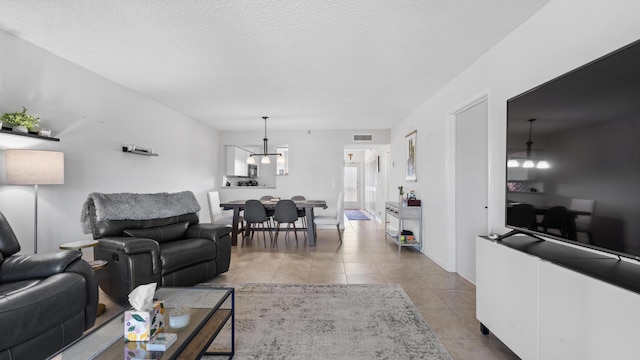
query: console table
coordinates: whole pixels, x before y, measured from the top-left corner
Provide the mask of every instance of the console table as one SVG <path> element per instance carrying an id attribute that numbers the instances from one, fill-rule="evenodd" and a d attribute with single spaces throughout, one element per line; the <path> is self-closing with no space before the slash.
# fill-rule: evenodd
<path id="1" fill-rule="evenodd" d="M 482 237 L 476 237 L 476 295 L 477 317 L 481 324 L 481 331 L 486 334 L 490 331 L 522 359 L 626 359 L 637 358 L 637 335 L 640 331 L 640 264 L 629 260 L 622 260 L 603 254 L 567 246 L 550 241 L 542 241 L 524 235 L 514 236 L 497 241 Z"/>
<path id="2" fill-rule="evenodd" d="M 396 202 L 385 202 L 385 239 L 388 237 L 392 239 L 398 246 L 398 251 L 400 252 L 402 248 L 407 246 L 416 248 L 417 250 L 421 251 L 423 242 L 422 235 L 422 210 L 421 206 L 407 206 L 402 203 Z M 401 237 L 402 230 L 412 230 L 414 233 L 414 240 L 412 241 L 403 240 Z M 408 221 L 418 222 L 410 229 L 404 229 Z M 395 228 L 391 223 L 391 218 L 395 218 L 399 227 Z"/>

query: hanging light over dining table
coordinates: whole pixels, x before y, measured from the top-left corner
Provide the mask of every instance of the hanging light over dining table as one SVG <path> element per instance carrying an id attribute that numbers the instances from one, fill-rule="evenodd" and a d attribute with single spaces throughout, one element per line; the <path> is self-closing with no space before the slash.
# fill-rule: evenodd
<path id="1" fill-rule="evenodd" d="M 280 153 L 269 153 L 268 150 L 267 126 L 267 121 L 268 117 L 263 115 L 264 123 L 264 128 L 263 149 L 263 153 L 251 153 L 247 159 L 247 164 L 256 164 L 256 161 L 254 157 L 261 157 L 261 164 L 270 164 L 271 162 L 268 156 L 277 156 L 277 163 L 284 163 L 285 161 L 284 156 Z"/>
<path id="2" fill-rule="evenodd" d="M 527 120 L 530 122 L 529 137 L 527 142 L 526 155 L 525 159 L 515 157 L 511 158 L 507 161 L 507 167 L 513 168 L 520 167 L 520 161 L 523 161 L 522 168 L 528 168 L 547 169 L 551 166 L 549 164 L 546 160 L 533 158 L 531 156 L 533 142 L 532 141 L 532 128 L 533 124 L 536 120 L 535 118 Z"/>

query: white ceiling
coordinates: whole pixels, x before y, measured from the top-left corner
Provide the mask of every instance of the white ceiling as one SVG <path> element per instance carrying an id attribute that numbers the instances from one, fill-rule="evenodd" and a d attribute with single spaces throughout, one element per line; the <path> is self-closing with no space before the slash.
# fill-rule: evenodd
<path id="1" fill-rule="evenodd" d="M 270 116 L 268 129 L 387 129 L 407 116 L 445 84 L 538 10 L 550 0 L 352 0 L 267 1 L 251 0 L 137 0 L 0 0 L 0 29 L 12 34 L 169 107 L 221 130 L 262 130 L 262 115 Z"/>

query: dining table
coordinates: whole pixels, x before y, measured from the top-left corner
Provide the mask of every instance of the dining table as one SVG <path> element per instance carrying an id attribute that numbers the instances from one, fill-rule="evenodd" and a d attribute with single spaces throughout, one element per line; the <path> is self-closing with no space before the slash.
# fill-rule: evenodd
<path id="1" fill-rule="evenodd" d="M 326 209 L 327 205 L 325 200 L 293 200 L 297 208 L 305 211 L 307 227 L 298 229 L 306 230 L 309 243 L 309 246 L 315 246 L 315 237 L 316 229 L 314 221 L 314 208 L 321 208 Z M 231 237 L 233 246 L 237 245 L 238 225 L 239 225 L 240 213 L 244 208 L 246 200 L 232 200 L 230 201 L 221 201 L 220 206 L 226 209 L 233 209 L 233 215 L 232 232 Z M 264 205 L 266 209 L 275 209 L 279 199 L 272 199 L 270 200 L 263 200 L 260 202 Z"/>

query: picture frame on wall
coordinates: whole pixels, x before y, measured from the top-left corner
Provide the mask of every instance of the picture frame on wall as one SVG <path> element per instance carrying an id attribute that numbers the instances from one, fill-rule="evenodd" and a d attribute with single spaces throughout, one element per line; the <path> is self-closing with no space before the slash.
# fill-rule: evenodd
<path id="1" fill-rule="evenodd" d="M 407 157 L 406 164 L 406 181 L 417 181 L 416 170 L 416 164 L 417 166 L 416 157 L 416 148 L 417 134 L 417 130 L 413 130 L 405 136 L 406 140 Z"/>

